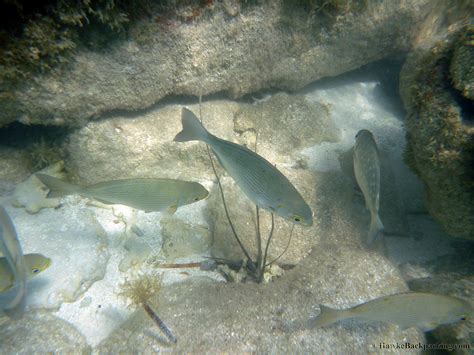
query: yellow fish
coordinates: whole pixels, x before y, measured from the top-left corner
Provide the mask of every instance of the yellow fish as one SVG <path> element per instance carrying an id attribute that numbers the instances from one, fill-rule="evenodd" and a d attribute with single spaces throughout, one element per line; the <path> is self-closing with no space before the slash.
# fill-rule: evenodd
<path id="1" fill-rule="evenodd" d="M 2 310 L 8 316 L 12 318 L 20 318 L 24 312 L 26 302 L 26 287 L 27 269 L 21 246 L 19 241 L 13 224 L 5 209 L 0 205 L 0 251 L 4 256 L 8 266 L 13 276 L 13 286 L 8 290 L 0 294 L 0 314 Z"/>
<path id="2" fill-rule="evenodd" d="M 51 259 L 44 256 L 40 254 L 32 253 L 34 254 L 25 254 L 24 257 L 26 265 L 27 271 L 27 278 L 28 280 L 32 278 L 48 268 L 51 263 Z M 9 267 L 8 262 L 6 257 L 0 257 L 0 293 L 5 292 L 13 286 L 14 282 L 14 275 Z"/>

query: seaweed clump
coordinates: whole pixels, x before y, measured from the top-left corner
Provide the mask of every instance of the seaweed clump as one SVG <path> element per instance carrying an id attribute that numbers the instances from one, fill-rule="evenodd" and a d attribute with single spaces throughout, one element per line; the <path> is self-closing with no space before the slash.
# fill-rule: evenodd
<path id="1" fill-rule="evenodd" d="M 466 26 L 465 30 L 461 32 L 457 41 L 456 42 L 452 59 L 450 65 L 450 72 L 453 84 L 453 85 L 460 93 L 464 97 L 471 100 L 474 100 L 474 22 Z"/>
<path id="2" fill-rule="evenodd" d="M 133 11 L 131 5 L 125 1 L 105 0 L 93 1 L 89 0 L 71 1 L 66 0 L 56 1 L 30 2 L 19 0 L 14 0 L 0 4 L 0 9 L 2 20 L 0 26 L 0 83 L 4 80 L 17 82 L 28 76 L 46 72 L 59 65 L 68 63 L 70 55 L 80 42 L 81 29 L 89 25 L 99 25 L 110 32 L 114 33 L 123 31 Z"/>
<path id="3" fill-rule="evenodd" d="M 5 80 L 17 83 L 29 76 L 40 74 L 44 73 L 63 64 L 69 63 L 74 49 L 82 45 L 88 46 L 94 49 L 100 49 L 117 38 L 125 38 L 131 27 L 143 18 L 151 18 L 154 13 L 162 13 L 154 21 L 158 23 L 165 21 L 171 16 L 182 12 L 189 7 L 192 9 L 191 14 L 185 15 L 185 19 L 192 20 L 202 13 L 203 8 L 211 8 L 214 1 L 190 0 L 160 0 L 156 1 L 148 0 L 131 1 L 121 0 L 61 0 L 57 1 L 47 0 L 36 2 L 21 0 L 11 0 L 0 3 L 0 84 Z M 124 34 L 121 37 L 116 34 Z"/>
<path id="4" fill-rule="evenodd" d="M 59 126 L 35 126 L 23 123 L 15 122 L 5 127 L 0 128 L 0 148 L 12 148 L 22 152 L 21 157 L 21 162 L 30 172 L 35 172 L 60 161 L 65 159 L 67 154 L 65 148 L 65 144 L 69 130 Z"/>
<path id="5" fill-rule="evenodd" d="M 410 56 L 402 69 L 401 80 L 401 91 L 408 114 L 406 119 L 407 137 L 407 145 L 404 158 L 406 162 L 425 184 L 425 201 L 430 214 L 453 236 L 474 239 L 474 172 L 474 151 L 473 100 L 460 95 L 458 90 L 452 86 L 453 81 L 450 75 L 450 65 L 458 40 L 465 38 L 454 32 L 448 40 L 439 42 L 426 52 L 419 51 Z M 473 62 L 464 64 L 471 67 Z"/>
<path id="6" fill-rule="evenodd" d="M 63 146 L 47 140 L 42 135 L 39 140 L 35 142 L 28 146 L 26 150 L 26 154 L 27 160 L 28 165 L 32 171 L 37 171 L 42 169 L 64 159 L 66 154 Z"/>
<path id="7" fill-rule="evenodd" d="M 121 287 L 120 295 L 130 300 L 132 308 L 141 306 L 149 316 L 166 336 L 170 342 L 177 343 L 177 339 L 166 325 L 159 317 L 150 305 L 149 303 L 149 299 L 160 291 L 161 287 L 161 276 L 143 274 L 132 280 L 127 280 L 119 286 Z"/>

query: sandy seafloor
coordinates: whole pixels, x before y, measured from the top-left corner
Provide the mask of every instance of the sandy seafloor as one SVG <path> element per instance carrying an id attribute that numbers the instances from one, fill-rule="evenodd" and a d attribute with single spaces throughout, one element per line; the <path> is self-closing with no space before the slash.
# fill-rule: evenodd
<path id="1" fill-rule="evenodd" d="M 91 346 L 97 345 L 126 320 L 133 310 L 127 307 L 127 301 L 118 295 L 120 283 L 139 272 L 146 272 L 152 269 L 151 260 L 165 260 L 160 251 L 162 240 L 159 221 L 163 214 L 137 212 L 122 206 L 107 209 L 89 205 L 88 200 L 75 196 L 63 198 L 61 207 L 57 209 L 45 209 L 34 215 L 29 214 L 23 209 L 11 207 L 6 196 L 2 201 L 14 222 L 25 253 L 34 252 L 42 253 L 53 259 L 53 265 L 28 285 L 28 309 L 50 309 L 53 314 L 71 323 L 82 333 Z M 338 155 L 352 147 L 357 130 L 364 128 L 372 131 L 379 145 L 384 164 L 390 164 L 393 174 L 391 180 L 396 187 L 397 197 L 413 214 L 406 217 L 410 227 L 410 235 L 396 236 L 397 231 L 390 231 L 394 236 L 389 235 L 385 237 L 388 255 L 397 265 L 412 261 L 421 263 L 452 252 L 450 241 L 435 222 L 423 211 L 421 182 L 407 169 L 402 160 L 405 138 L 403 123 L 403 110 L 385 97 L 377 81 L 348 76 L 344 79 L 325 80 L 301 91 L 310 100 L 316 100 L 330 105 L 332 118 L 343 135 L 339 142 L 316 145 L 301 152 L 309 158 L 308 169 L 314 171 L 342 170 Z M 221 274 L 193 269 L 162 270 L 164 285 L 197 276 L 205 276 L 224 283 L 224 279 Z M 203 212 L 206 200 L 179 209 L 176 216 L 190 224 L 207 225 Z M 175 263 L 199 261 L 208 253 L 176 259 Z M 389 209 L 392 201 L 381 201 L 381 209 Z M 148 261 L 141 262 L 143 250 L 149 250 Z M 141 232 L 136 234 L 132 225 L 138 226 Z M 353 208 L 363 208 L 361 203 Z M 207 182 L 206 188 L 210 188 L 211 182 Z M 90 222 L 95 219 L 100 223 Z"/>

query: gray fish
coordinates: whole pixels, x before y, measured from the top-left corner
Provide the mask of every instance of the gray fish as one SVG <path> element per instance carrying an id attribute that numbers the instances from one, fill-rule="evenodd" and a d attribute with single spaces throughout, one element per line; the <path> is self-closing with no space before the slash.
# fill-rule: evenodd
<path id="1" fill-rule="evenodd" d="M 26 291 L 27 267 L 23 255 L 22 249 L 13 224 L 5 209 L 0 205 L 0 251 L 6 259 L 9 268 L 13 276 L 13 286 L 6 291 L 0 294 L 0 311 L 2 311 L 8 316 L 15 319 L 19 318 L 23 315 L 26 303 Z"/>
<path id="2" fill-rule="evenodd" d="M 374 241 L 379 233 L 384 227 L 380 219 L 379 214 L 380 184 L 380 165 L 377 146 L 371 132 L 365 129 L 360 131 L 355 135 L 356 141 L 353 150 L 353 163 L 355 176 L 358 184 L 364 196 L 366 207 L 371 211 L 371 222 L 368 234 L 367 244 L 370 244 Z"/>
<path id="3" fill-rule="evenodd" d="M 183 130 L 175 137 L 173 141 L 181 142 L 197 140 L 209 144 L 221 164 L 250 200 L 257 205 L 293 222 L 304 225 L 313 225 L 312 212 L 310 208 L 296 189 L 282 173 L 269 162 L 257 154 L 246 148 L 237 144 L 218 138 L 207 131 L 192 112 L 186 108 L 182 109 L 182 120 Z"/>
<path id="4" fill-rule="evenodd" d="M 452 296 L 424 293 L 408 292 L 383 297 L 375 299 L 348 309 L 337 310 L 320 304 L 321 314 L 309 322 L 310 326 L 320 327 L 328 325 L 341 320 L 353 318 L 364 321 L 379 321 L 393 323 L 398 325 L 403 329 L 411 327 L 418 327 L 425 331 L 431 330 L 442 324 L 447 324 L 452 323 L 472 317 L 474 309 L 471 304 L 464 300 Z"/>
<path id="5" fill-rule="evenodd" d="M 171 179 L 149 178 L 142 178 L 115 180 L 103 182 L 85 187 L 77 186 L 54 177 L 43 174 L 36 174 L 36 177 L 50 190 L 47 197 L 51 198 L 73 194 L 78 194 L 82 196 L 95 199 L 106 204 L 120 204 L 129 206 L 133 208 L 149 212 L 154 211 L 165 211 L 174 213 L 178 207 L 202 200 L 208 196 L 208 191 L 199 183 Z"/>

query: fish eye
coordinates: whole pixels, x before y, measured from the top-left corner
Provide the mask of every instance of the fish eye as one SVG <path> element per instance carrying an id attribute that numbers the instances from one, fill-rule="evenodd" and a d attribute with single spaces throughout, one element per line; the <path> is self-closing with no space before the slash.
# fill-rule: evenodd
<path id="1" fill-rule="evenodd" d="M 463 321 L 467 320 L 467 317 L 465 316 L 460 319 Z"/>
<path id="2" fill-rule="evenodd" d="M 301 222 L 302 218 L 301 220 L 301 217 L 297 216 L 293 216 L 293 220 L 296 222 Z"/>
<path id="3" fill-rule="evenodd" d="M 194 201 L 199 201 L 200 199 L 200 197 L 196 197 L 195 196 Z"/>
<path id="4" fill-rule="evenodd" d="M 40 269 L 38 268 L 33 268 L 32 271 L 35 275 L 36 274 L 40 272 Z"/>

